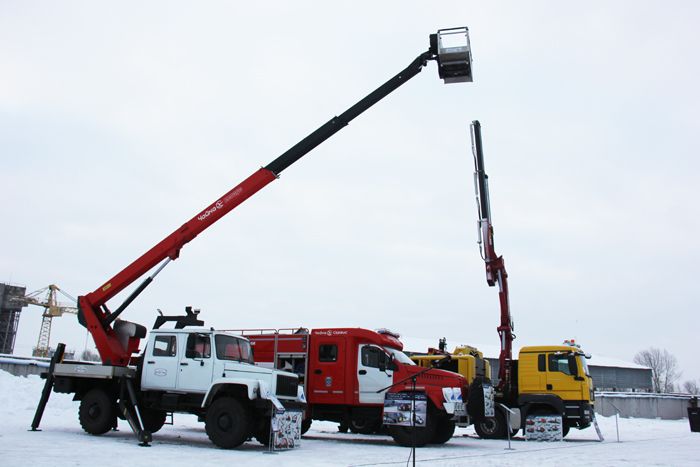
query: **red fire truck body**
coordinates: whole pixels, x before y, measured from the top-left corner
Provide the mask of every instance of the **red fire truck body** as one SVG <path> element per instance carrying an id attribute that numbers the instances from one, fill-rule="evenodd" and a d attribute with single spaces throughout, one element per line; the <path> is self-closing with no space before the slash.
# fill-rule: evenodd
<path id="1" fill-rule="evenodd" d="M 426 373 L 402 352 L 403 345 L 396 335 L 386 331 L 375 331 L 359 328 L 333 328 L 313 329 L 300 328 L 296 329 L 264 329 L 236 331 L 249 339 L 253 347 L 256 364 L 272 368 L 283 368 L 298 374 L 303 383 L 308 404 L 306 424 L 307 428 L 312 419 L 334 421 L 362 433 L 370 433 L 381 429 L 385 392 L 425 393 L 431 403 L 428 416 L 429 421 L 421 444 L 446 442 L 451 436 L 456 425 L 468 425 L 465 404 L 468 387 L 467 380 L 457 373 L 434 369 Z M 389 432 L 400 445 L 410 442 L 401 427 L 388 426 Z M 416 375 L 415 388 L 412 375 Z"/>

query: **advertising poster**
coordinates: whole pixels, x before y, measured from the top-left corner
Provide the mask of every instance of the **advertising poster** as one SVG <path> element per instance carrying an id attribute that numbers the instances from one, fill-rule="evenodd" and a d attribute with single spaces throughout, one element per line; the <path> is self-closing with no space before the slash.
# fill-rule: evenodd
<path id="1" fill-rule="evenodd" d="M 558 415 L 535 415 L 526 417 L 525 433 L 527 441 L 561 441 L 563 438 L 563 432 L 562 417 Z"/>
<path id="2" fill-rule="evenodd" d="M 300 446 L 301 434 L 301 426 L 304 412 L 287 410 L 281 413 L 275 413 L 272 418 L 271 423 L 272 439 L 271 448 L 275 451 L 292 449 Z"/>
<path id="3" fill-rule="evenodd" d="M 493 386 L 489 384 L 483 384 L 484 409 L 484 415 L 487 417 L 495 417 L 495 407 Z"/>
<path id="4" fill-rule="evenodd" d="M 401 393 L 386 393 L 385 396 L 383 416 L 383 424 L 388 425 L 393 425 L 412 426 L 411 416 L 413 404 L 415 403 L 415 426 L 426 427 L 427 413 L 427 397 L 425 393 L 415 393 L 413 397 L 409 394 Z"/>

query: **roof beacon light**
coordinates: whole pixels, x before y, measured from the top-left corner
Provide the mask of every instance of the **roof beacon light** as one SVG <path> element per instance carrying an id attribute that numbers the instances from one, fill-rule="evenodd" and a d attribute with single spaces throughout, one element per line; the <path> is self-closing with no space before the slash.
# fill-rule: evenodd
<path id="1" fill-rule="evenodd" d="M 458 28 L 442 29 L 437 32 L 436 38 L 437 58 L 440 78 L 447 84 L 452 83 L 469 82 L 473 82 L 472 71 L 472 61 L 470 44 L 468 30 L 467 26 Z"/>
<path id="2" fill-rule="evenodd" d="M 564 341 L 564 345 L 566 345 L 580 349 L 581 347 L 580 345 L 576 343 L 575 339 L 569 339 Z"/>
<path id="3" fill-rule="evenodd" d="M 377 333 L 385 335 L 388 335 L 397 339 L 401 338 L 400 337 L 400 334 L 392 331 L 386 328 L 381 328 L 376 330 Z"/>

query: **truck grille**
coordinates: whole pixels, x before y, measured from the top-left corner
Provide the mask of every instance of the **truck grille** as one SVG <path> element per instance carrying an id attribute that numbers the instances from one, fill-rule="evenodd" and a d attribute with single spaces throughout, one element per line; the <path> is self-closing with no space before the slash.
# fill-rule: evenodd
<path id="1" fill-rule="evenodd" d="M 298 378 L 294 376 L 282 375 L 277 375 L 276 384 L 276 395 L 281 396 L 296 397 L 298 392 Z"/>

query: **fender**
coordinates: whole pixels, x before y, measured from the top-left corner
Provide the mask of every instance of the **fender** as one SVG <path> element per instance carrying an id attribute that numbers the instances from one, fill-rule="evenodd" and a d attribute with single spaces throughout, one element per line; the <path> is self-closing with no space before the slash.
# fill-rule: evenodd
<path id="1" fill-rule="evenodd" d="M 442 411 L 448 411 L 444 404 L 445 400 L 445 396 L 443 393 L 443 389 L 444 388 L 440 387 L 429 386 L 425 388 L 427 395 L 428 399 L 431 400 L 435 408 Z M 454 412 L 454 404 L 451 404 L 450 407 L 452 409 L 451 413 Z"/>
<path id="2" fill-rule="evenodd" d="M 229 387 L 238 387 L 243 389 L 249 400 L 253 400 L 259 398 L 261 393 L 261 381 L 241 378 L 218 378 L 213 381 L 202 402 L 201 408 L 203 408 L 209 405 L 218 392 Z"/>
<path id="3" fill-rule="evenodd" d="M 540 406 L 543 405 L 551 407 L 556 413 L 564 416 L 565 412 L 564 404 L 561 398 L 552 394 L 526 394 L 518 397 L 518 406 L 521 407 L 522 414 L 526 417 L 532 406 L 536 405 Z"/>

